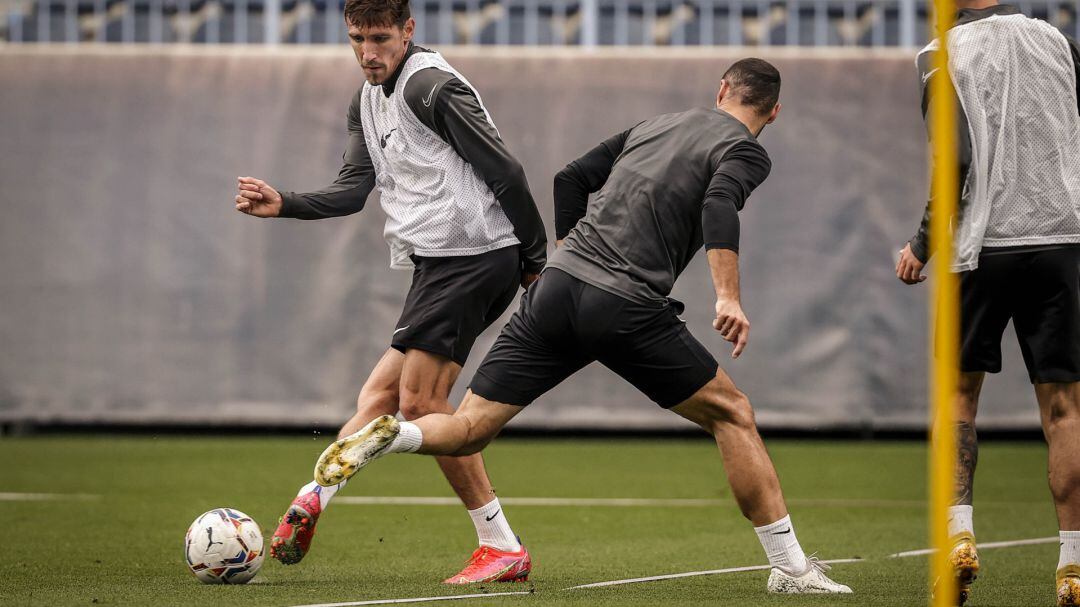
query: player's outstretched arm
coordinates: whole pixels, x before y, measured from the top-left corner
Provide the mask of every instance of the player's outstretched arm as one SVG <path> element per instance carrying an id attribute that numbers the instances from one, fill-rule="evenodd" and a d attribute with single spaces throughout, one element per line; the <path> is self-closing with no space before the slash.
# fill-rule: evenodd
<path id="1" fill-rule="evenodd" d="M 261 180 L 249 177 L 240 177 L 236 207 L 238 211 L 260 217 L 280 217 L 311 220 L 350 215 L 363 209 L 367 198 L 375 186 L 375 171 L 367 148 L 360 116 L 360 92 L 354 98 L 348 112 L 348 139 L 339 173 L 335 181 L 321 190 L 305 193 L 279 192 Z"/>

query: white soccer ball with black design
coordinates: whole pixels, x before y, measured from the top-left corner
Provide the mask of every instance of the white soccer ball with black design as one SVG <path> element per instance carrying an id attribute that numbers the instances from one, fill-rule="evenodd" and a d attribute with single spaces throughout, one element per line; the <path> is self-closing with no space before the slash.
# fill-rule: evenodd
<path id="1" fill-rule="evenodd" d="M 216 508 L 198 516 L 188 529 L 185 540 L 185 558 L 190 571 L 205 584 L 244 584 L 253 579 L 262 565 L 264 543 L 260 528 L 254 520 L 238 510 L 227 508 Z"/>

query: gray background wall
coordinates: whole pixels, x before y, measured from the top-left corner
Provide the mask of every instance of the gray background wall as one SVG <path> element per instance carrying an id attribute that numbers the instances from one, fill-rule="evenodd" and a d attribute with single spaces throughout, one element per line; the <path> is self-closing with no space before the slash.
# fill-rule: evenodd
<path id="1" fill-rule="evenodd" d="M 255 175 L 284 190 L 314 189 L 335 177 L 343 147 L 346 106 L 362 75 L 348 49 L 89 49 L 85 47 L 15 50 L 0 48 L 0 420 L 237 424 L 336 424 L 348 415 L 363 379 L 386 347 L 408 285 L 409 273 L 390 271 L 382 231 L 383 215 L 374 198 L 360 215 L 319 222 L 256 220 L 231 209 L 236 175 Z M 776 50 L 605 51 L 450 49 L 443 52 L 477 86 L 509 145 L 523 162 L 542 212 L 551 226 L 551 176 L 601 139 L 653 114 L 711 104 L 724 67 L 749 53 L 774 60 L 784 76 L 781 119 L 761 137 L 774 162 L 773 174 L 743 211 L 743 299 L 752 323 L 750 346 L 738 362 L 709 326 L 714 301 L 702 256 L 687 269 L 673 295 L 687 303 L 686 320 L 754 402 L 761 426 L 805 428 L 913 428 L 925 425 L 927 287 L 904 287 L 893 276 L 893 254 L 915 229 L 926 193 L 926 161 L 912 56 Z M 682 424 L 596 364 L 558 387 L 514 421 L 521 426 L 649 428 Z M 1006 372 L 989 380 L 981 415 L 983 427 L 1035 427 L 1038 415 L 1011 332 L 1006 341 Z M 498 332 L 496 326 L 480 338 L 455 397 Z"/>

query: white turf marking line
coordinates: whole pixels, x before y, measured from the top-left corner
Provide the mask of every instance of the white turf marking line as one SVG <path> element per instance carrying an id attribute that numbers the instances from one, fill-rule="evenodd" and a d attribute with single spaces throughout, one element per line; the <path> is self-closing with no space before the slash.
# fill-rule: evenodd
<path id="1" fill-rule="evenodd" d="M 978 550 L 1013 547 L 1020 546 L 1046 544 L 1054 543 L 1059 541 L 1059 537 L 1056 536 L 1052 537 L 1048 537 L 984 543 L 980 542 L 976 544 Z M 934 552 L 934 549 L 921 549 L 896 553 L 889 555 L 888 558 L 900 558 L 929 555 Z"/>
<path id="2" fill-rule="evenodd" d="M 570 590 L 603 587 L 636 583 L 674 579 L 697 576 L 735 573 L 765 570 L 770 569 L 770 565 L 754 565 L 714 570 L 689 572 L 601 582 L 572 586 L 564 590 Z M 995 542 L 978 543 L 977 547 L 981 550 L 1053 543 L 1059 541 L 1058 537 L 1037 538 Z M 900 558 L 929 555 L 933 549 L 921 549 L 890 554 L 887 558 Z M 868 559 L 855 558 L 820 561 L 826 564 L 861 563 Z"/>
<path id="3" fill-rule="evenodd" d="M 611 586 L 645 582 L 665 580 L 697 576 L 745 572 L 771 569 L 771 565 L 755 565 L 713 570 L 689 572 L 610 581 L 593 583 L 574 586 L 564 589 L 570 590 Z M 825 564 L 835 564 L 861 562 L 863 559 L 839 559 L 835 560 L 819 561 Z"/>
<path id="4" fill-rule="evenodd" d="M 325 603 L 297 606 L 300 607 L 347 607 L 410 603 L 441 601 L 475 598 L 481 598 L 516 595 L 527 595 L 532 593 L 528 591 L 518 591 L 516 592 L 509 592 L 444 596 L 375 600 L 351 602 Z"/>
<path id="5" fill-rule="evenodd" d="M 731 500 L 723 499 L 664 499 L 642 498 L 552 498 L 530 497 L 500 497 L 500 501 L 503 505 L 532 506 L 555 506 L 578 507 L 592 506 L 607 507 L 705 507 L 731 504 Z M 440 506 L 461 506 L 460 500 L 455 497 L 342 496 L 334 499 L 334 504 L 367 505 L 417 505 Z"/>
<path id="6" fill-rule="evenodd" d="M 712 507 L 734 505 L 732 499 L 700 498 L 568 498 L 514 497 L 500 497 L 500 502 L 505 505 L 559 507 Z M 342 496 L 334 499 L 334 503 L 352 505 L 410 505 L 433 506 L 461 506 L 460 500 L 455 497 L 415 496 Z M 895 507 L 904 508 L 911 507 L 924 508 L 926 502 L 914 500 L 838 499 L 819 499 L 809 498 L 788 500 L 793 504 L 804 506 L 843 507 Z"/>
<path id="7" fill-rule="evenodd" d="M 7 492 L 0 492 L 0 501 L 93 501 L 102 499 L 102 495 L 86 494 L 67 494 L 45 493 L 29 493 Z"/>

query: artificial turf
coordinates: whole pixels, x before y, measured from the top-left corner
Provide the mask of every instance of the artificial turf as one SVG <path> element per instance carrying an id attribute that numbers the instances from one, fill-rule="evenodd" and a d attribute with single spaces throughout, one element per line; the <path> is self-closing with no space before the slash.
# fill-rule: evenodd
<path id="1" fill-rule="evenodd" d="M 925 547 L 925 446 L 919 443 L 871 442 L 766 441 L 780 474 L 801 545 L 824 559 L 862 557 L 865 562 L 837 565 L 830 574 L 856 591 L 852 596 L 775 597 L 765 594 L 766 571 L 713 575 L 583 590 L 563 590 L 584 583 L 765 563 L 761 546 L 731 499 L 716 448 L 707 440 L 500 439 L 485 452 L 488 470 L 501 496 L 587 498 L 709 498 L 723 500 L 719 506 L 506 506 L 507 516 L 534 556 L 534 571 L 529 583 L 468 588 L 442 586 L 439 581 L 457 570 L 476 544 L 472 526 L 461 506 L 331 504 L 320 523 L 311 554 L 300 564 L 287 568 L 268 558 L 255 581 L 245 586 L 203 586 L 187 570 L 182 557 L 183 533 L 197 515 L 218 505 L 239 508 L 260 522 L 267 540 L 296 489 L 311 476 L 312 463 L 326 442 L 321 438 L 76 437 L 0 438 L 0 493 L 89 494 L 97 500 L 0 501 L 4 533 L 0 540 L 0 605 L 294 605 L 531 589 L 531 595 L 465 600 L 438 604 L 470 606 L 623 605 L 925 605 L 925 558 L 888 559 L 890 553 Z M 980 543 L 1053 536 L 1057 528 L 1045 478 L 1046 447 L 1037 443 L 991 443 L 982 445 L 975 495 L 976 531 Z M 969 606 L 1052 605 L 1057 543 L 982 551 L 983 570 Z M 394 455 L 365 468 L 340 496 L 453 496 L 433 461 L 421 455 Z"/>

